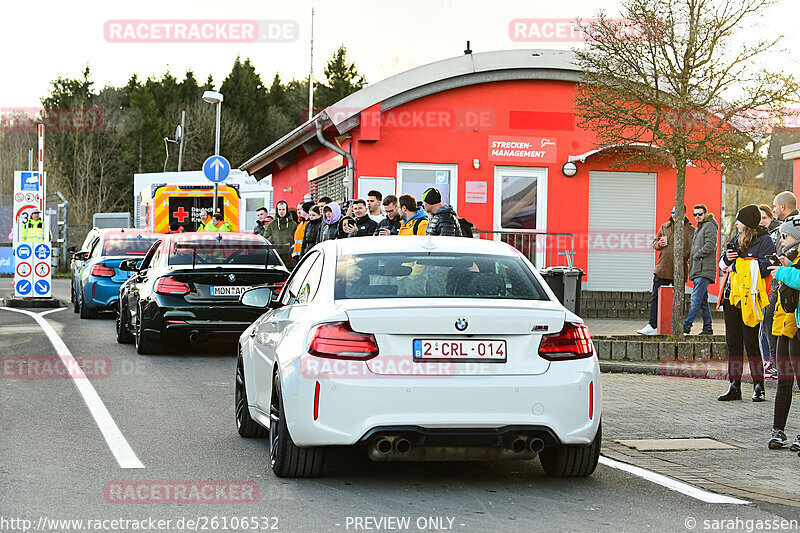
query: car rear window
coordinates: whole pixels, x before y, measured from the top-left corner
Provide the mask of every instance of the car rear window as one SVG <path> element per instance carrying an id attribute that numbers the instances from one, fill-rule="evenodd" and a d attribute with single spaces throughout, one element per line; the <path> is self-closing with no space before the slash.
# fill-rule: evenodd
<path id="1" fill-rule="evenodd" d="M 168 261 L 168 265 L 192 265 L 196 266 L 209 265 L 239 265 L 262 266 L 278 266 L 283 264 L 271 246 L 264 240 L 259 241 L 231 240 L 219 242 L 214 240 L 202 240 L 198 241 L 177 241 L 172 243 Z"/>
<path id="2" fill-rule="evenodd" d="M 520 258 L 510 256 L 420 253 L 416 254 L 357 254 L 340 256 L 337 261 L 335 292 L 335 299 L 428 298 L 465 298 L 544 300 L 549 299 L 530 270 Z"/>
<path id="3" fill-rule="evenodd" d="M 156 238 L 144 237 L 140 235 L 139 236 L 123 237 L 113 237 L 105 239 L 103 245 L 103 256 L 126 255 L 145 255 L 151 246 L 156 240 Z"/>

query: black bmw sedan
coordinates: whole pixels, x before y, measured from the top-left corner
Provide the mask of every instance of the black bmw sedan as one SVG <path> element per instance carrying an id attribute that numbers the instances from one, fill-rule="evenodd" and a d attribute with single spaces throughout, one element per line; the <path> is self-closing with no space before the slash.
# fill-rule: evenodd
<path id="1" fill-rule="evenodd" d="M 118 343 L 134 343 L 139 354 L 158 353 L 169 340 L 196 343 L 208 340 L 235 340 L 264 310 L 241 305 L 239 296 L 248 289 L 257 286 L 270 286 L 278 293 L 290 273 L 268 242 L 260 235 L 237 233 L 184 233 L 164 235 L 152 245 L 142 260 L 132 259 L 123 261 L 119 269 L 132 271 L 132 275 L 120 288 L 116 330 Z"/>

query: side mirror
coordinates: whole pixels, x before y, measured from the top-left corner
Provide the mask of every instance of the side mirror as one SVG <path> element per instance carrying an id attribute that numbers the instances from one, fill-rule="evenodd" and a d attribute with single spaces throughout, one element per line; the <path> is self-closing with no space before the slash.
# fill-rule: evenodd
<path id="1" fill-rule="evenodd" d="M 130 259 L 126 259 L 121 262 L 118 268 L 122 271 L 126 271 L 130 272 L 138 270 L 138 265 L 141 260 L 136 258 L 132 258 Z"/>
<path id="2" fill-rule="evenodd" d="M 89 251 L 78 251 L 73 254 L 73 258 L 78 261 L 85 261 L 88 259 L 89 255 Z"/>
<path id="3" fill-rule="evenodd" d="M 73 254 L 75 254 L 78 250 L 76 246 L 72 246 L 67 249 L 68 253 Z"/>
<path id="4" fill-rule="evenodd" d="M 280 303 L 278 301 L 273 299 L 273 292 L 271 288 L 267 287 L 258 287 L 247 290 L 240 296 L 240 302 L 245 306 L 257 308 L 275 308 L 280 307 Z"/>

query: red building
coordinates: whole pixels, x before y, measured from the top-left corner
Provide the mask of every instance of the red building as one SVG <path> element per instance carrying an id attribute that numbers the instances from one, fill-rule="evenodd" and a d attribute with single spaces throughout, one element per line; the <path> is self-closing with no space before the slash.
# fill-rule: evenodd
<path id="1" fill-rule="evenodd" d="M 577 127 L 573 100 L 582 75 L 568 51 L 538 50 L 514 50 L 465 55 L 414 68 L 366 87 L 335 104 L 249 159 L 240 168 L 260 179 L 272 174 L 275 200 L 285 199 L 294 206 L 310 193 L 315 200 L 325 194 L 337 200 L 364 196 L 371 188 L 398 195 L 409 193 L 420 199 L 422 191 L 433 185 L 441 190 L 443 199 L 480 230 L 505 231 L 533 230 L 574 236 L 575 265 L 586 271 L 586 289 L 613 291 L 650 291 L 655 254 L 649 244 L 656 230 L 670 215 L 675 195 L 675 170 L 667 154 L 662 154 L 657 165 L 616 168 L 620 147 L 598 147 L 593 134 Z M 706 204 L 712 213 L 720 213 L 721 174 L 692 167 L 687 170 L 686 203 L 689 213 L 696 202 Z M 564 263 L 563 249 L 570 251 L 572 238 L 553 235 L 537 239 L 536 266 Z M 325 138 L 352 157 L 353 177 L 348 182 L 347 159 L 319 141 L 317 127 Z"/>

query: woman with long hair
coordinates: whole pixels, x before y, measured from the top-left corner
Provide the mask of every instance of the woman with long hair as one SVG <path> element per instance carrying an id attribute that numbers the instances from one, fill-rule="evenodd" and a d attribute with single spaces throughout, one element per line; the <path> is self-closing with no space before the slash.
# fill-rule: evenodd
<path id="1" fill-rule="evenodd" d="M 746 349 L 751 376 L 754 382 L 753 402 L 765 401 L 764 378 L 759 342 L 759 326 L 763 318 L 763 309 L 769 304 L 764 279 L 769 273 L 767 256 L 775 253 L 774 244 L 766 227 L 760 226 L 761 213 L 757 205 L 747 205 L 737 213 L 736 226 L 739 233 L 730 240 L 720 261 L 720 267 L 729 270 L 725 285 L 723 306 L 728 356 L 729 391 L 717 398 L 721 401 L 740 400 L 744 353 Z"/>

